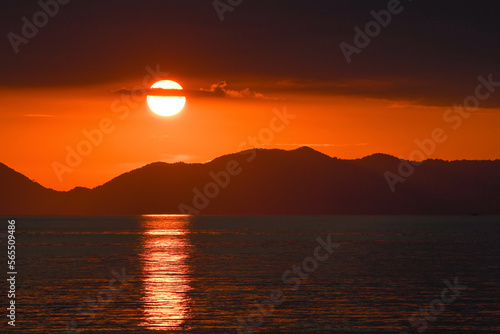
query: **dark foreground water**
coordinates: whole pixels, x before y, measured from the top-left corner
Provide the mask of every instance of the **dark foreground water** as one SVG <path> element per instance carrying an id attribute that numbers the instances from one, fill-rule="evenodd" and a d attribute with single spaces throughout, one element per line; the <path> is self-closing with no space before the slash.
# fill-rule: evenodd
<path id="1" fill-rule="evenodd" d="M 500 333 L 500 327 L 500 217 L 207 217 L 143 216 L 139 217 L 2 217 L 3 234 L 9 219 L 16 219 L 16 327 L 7 326 L 7 282 L 2 289 L 2 331 L 12 333 L 314 333 L 420 333 Z M 3 256 L 2 275 L 8 279 L 6 264 L 7 247 L 5 233 L 0 240 Z"/>

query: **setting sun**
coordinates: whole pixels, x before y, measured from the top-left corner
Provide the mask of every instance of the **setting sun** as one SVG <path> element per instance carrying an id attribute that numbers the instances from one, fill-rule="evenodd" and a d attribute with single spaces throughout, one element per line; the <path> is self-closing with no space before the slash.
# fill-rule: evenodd
<path id="1" fill-rule="evenodd" d="M 184 106 L 186 101 L 186 97 L 182 96 L 167 96 L 147 95 L 147 101 L 148 105 L 153 112 L 161 116 L 172 116 L 178 113 L 182 110 Z M 181 90 L 183 89 L 177 82 L 169 80 L 162 80 L 155 83 L 151 86 L 151 89 Z"/>

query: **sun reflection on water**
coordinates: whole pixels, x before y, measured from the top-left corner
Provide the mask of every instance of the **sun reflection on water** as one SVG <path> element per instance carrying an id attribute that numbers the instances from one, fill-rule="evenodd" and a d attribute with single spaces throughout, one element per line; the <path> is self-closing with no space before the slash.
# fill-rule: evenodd
<path id="1" fill-rule="evenodd" d="M 143 284 L 144 290 L 143 294 L 144 320 L 141 325 L 151 330 L 171 330 L 182 329 L 183 321 L 188 318 L 189 308 L 189 298 L 187 294 L 190 288 L 188 257 L 191 246 L 188 237 L 189 216 L 169 215 L 143 215 L 141 219 L 143 234 L 143 241 L 141 247 L 141 255 L 143 271 Z"/>

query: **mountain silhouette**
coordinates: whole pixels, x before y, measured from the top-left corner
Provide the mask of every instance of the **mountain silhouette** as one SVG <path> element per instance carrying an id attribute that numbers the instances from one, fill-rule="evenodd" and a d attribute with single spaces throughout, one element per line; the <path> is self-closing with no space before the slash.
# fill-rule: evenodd
<path id="1" fill-rule="evenodd" d="M 426 160 L 420 165 L 383 154 L 374 154 L 361 159 L 347 160 L 329 157 L 308 147 L 303 147 L 290 151 L 271 149 L 256 149 L 222 156 L 204 164 L 169 163 L 157 162 L 123 174 L 98 187 L 91 189 L 79 187 L 67 192 L 57 191 L 46 188 L 0 163 L 0 182 L 3 188 L 0 194 L 0 215 L 124 215 L 182 213 L 209 215 L 426 215 L 436 214 L 457 215 L 500 215 L 500 160 L 488 161 L 460 161 Z M 392 191 L 388 180 L 394 182 Z"/>

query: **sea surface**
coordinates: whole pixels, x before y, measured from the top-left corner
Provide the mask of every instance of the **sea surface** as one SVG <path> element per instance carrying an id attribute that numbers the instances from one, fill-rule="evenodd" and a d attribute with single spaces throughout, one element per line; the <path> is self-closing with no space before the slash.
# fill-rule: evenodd
<path id="1" fill-rule="evenodd" d="M 500 333 L 500 217 L 417 217 L 412 216 L 390 217 L 351 216 L 313 217 L 201 217 L 150 215 L 128 217 L 2 217 L 1 246 L 3 255 L 2 276 L 8 279 L 6 262 L 7 246 L 7 219 L 16 219 L 16 327 L 7 325 L 7 282 L 2 289 L 2 333 L 391 333 Z"/>

